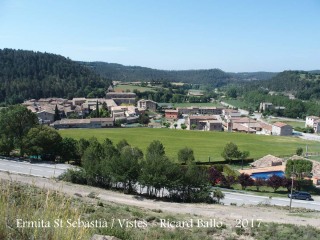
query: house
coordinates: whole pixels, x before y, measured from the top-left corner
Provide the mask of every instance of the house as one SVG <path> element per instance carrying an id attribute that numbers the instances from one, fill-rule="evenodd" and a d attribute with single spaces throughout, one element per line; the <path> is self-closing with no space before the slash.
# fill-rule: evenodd
<path id="1" fill-rule="evenodd" d="M 195 126 L 195 130 L 214 131 L 222 131 L 222 121 L 219 115 L 214 115 L 210 116 L 188 116 L 186 120 L 188 130 L 192 129 L 193 126 Z"/>
<path id="2" fill-rule="evenodd" d="M 216 107 L 196 107 L 193 106 L 189 107 L 180 107 L 176 109 L 179 111 L 179 115 L 185 114 L 188 115 L 193 115 L 197 114 L 206 115 L 218 115 L 222 113 L 222 108 Z"/>
<path id="3" fill-rule="evenodd" d="M 142 99 L 137 102 L 137 107 L 143 109 L 147 110 L 151 110 L 151 111 L 155 112 L 157 108 L 157 103 L 151 100 L 148 100 Z"/>
<path id="4" fill-rule="evenodd" d="M 225 118 L 237 118 L 241 117 L 241 113 L 237 110 L 233 109 L 224 109 L 223 108 L 222 113 Z"/>
<path id="5" fill-rule="evenodd" d="M 55 121 L 51 126 L 57 129 L 70 128 L 90 128 L 90 119 L 62 119 L 58 121 Z"/>
<path id="6" fill-rule="evenodd" d="M 320 117 L 314 116 L 307 116 L 306 119 L 305 123 L 305 127 L 309 127 L 313 128 L 314 132 L 316 133 L 320 133 Z"/>
<path id="7" fill-rule="evenodd" d="M 50 110 L 41 110 L 43 111 L 37 112 L 38 119 L 39 118 L 41 122 L 42 123 L 50 123 L 54 122 L 54 118 L 55 112 Z"/>
<path id="8" fill-rule="evenodd" d="M 86 102 L 86 98 L 73 98 L 72 101 L 73 106 L 80 105 L 80 106 L 84 103 Z"/>
<path id="9" fill-rule="evenodd" d="M 293 132 L 292 126 L 289 125 L 281 122 L 277 122 L 272 125 L 272 135 L 281 136 L 291 136 Z"/>
<path id="10" fill-rule="evenodd" d="M 167 109 L 169 110 L 165 110 L 165 118 L 167 119 L 171 119 L 175 120 L 178 119 L 179 114 L 178 110 L 177 110 Z"/>
<path id="11" fill-rule="evenodd" d="M 270 135 L 272 135 L 272 125 L 260 122 L 261 130 L 261 134 Z"/>
<path id="12" fill-rule="evenodd" d="M 262 112 L 266 111 L 267 110 L 271 110 L 273 108 L 273 104 L 268 102 L 261 102 L 259 107 L 259 111 Z"/>
<path id="13" fill-rule="evenodd" d="M 279 158 L 269 154 L 257 160 L 250 164 L 252 166 L 258 168 L 274 166 L 283 165 L 284 161 L 282 158 Z"/>
<path id="14" fill-rule="evenodd" d="M 135 105 L 136 101 L 136 94 L 134 93 L 127 93 L 111 92 L 107 92 L 106 95 L 106 99 L 113 99 L 114 101 L 117 105 L 126 104 L 130 104 Z"/>
<path id="15" fill-rule="evenodd" d="M 114 125 L 114 118 L 91 118 L 90 121 L 91 124 L 95 126 L 103 128 L 108 127 L 113 127 Z"/>
<path id="16" fill-rule="evenodd" d="M 259 107 L 260 112 L 263 112 L 267 110 L 274 110 L 280 112 L 280 111 L 284 111 L 285 109 L 285 107 L 283 106 L 273 106 L 273 104 L 272 103 L 262 102 Z"/>
<path id="17" fill-rule="evenodd" d="M 55 121 L 51 126 L 57 129 L 72 128 L 96 128 L 109 127 L 113 127 L 114 125 L 114 119 L 112 118 L 92 118 L 90 119 L 62 119 L 58 121 Z"/>
<path id="18" fill-rule="evenodd" d="M 256 130 L 247 126 L 243 124 L 237 123 L 232 123 L 232 131 L 238 132 L 249 133 L 256 133 Z"/>

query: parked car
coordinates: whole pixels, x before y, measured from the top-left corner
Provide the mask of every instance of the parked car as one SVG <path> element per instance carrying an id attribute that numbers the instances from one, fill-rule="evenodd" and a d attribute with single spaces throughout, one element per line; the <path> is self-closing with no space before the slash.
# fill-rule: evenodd
<path id="1" fill-rule="evenodd" d="M 310 194 L 310 193 L 300 191 L 296 191 L 292 193 L 292 199 L 308 200 L 309 201 L 313 200 Z M 291 196 L 291 194 L 288 194 L 289 199 Z"/>

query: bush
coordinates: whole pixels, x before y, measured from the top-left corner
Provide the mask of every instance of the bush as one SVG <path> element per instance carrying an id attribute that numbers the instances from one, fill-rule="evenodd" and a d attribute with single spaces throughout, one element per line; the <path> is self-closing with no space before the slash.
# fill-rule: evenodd
<path id="1" fill-rule="evenodd" d="M 86 173 L 84 169 L 80 168 L 78 169 L 69 169 L 64 173 L 59 176 L 59 179 L 62 180 L 69 182 L 75 183 L 78 184 L 87 184 L 86 175 Z"/>

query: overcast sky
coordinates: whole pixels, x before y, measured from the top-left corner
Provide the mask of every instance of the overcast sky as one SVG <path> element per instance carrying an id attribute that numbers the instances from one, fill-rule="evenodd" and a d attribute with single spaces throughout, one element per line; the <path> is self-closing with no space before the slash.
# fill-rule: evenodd
<path id="1" fill-rule="evenodd" d="M 320 0 L 206 0 L 99 0 L 82 1 L 78 0 L 22 0 L 18 1 L 0 0 L 0 48 L 24 49 L 59 54 L 74 60 L 89 61 L 101 61 L 131 65 L 136 65 L 160 69 L 198 69 L 219 68 L 225 71 L 241 72 L 246 71 L 264 71 L 307 70 L 320 69 Z"/>

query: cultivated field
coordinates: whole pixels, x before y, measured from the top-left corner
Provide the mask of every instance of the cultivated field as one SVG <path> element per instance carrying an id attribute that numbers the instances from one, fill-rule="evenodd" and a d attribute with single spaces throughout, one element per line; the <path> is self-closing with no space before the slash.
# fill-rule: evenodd
<path id="1" fill-rule="evenodd" d="M 143 87 L 136 85 L 119 85 L 115 86 L 115 91 L 119 92 L 129 90 L 130 90 L 132 93 L 134 89 L 136 89 L 141 92 L 150 91 L 155 91 L 155 88 L 147 87 Z"/>
<path id="2" fill-rule="evenodd" d="M 222 160 L 221 154 L 222 150 L 227 143 L 232 141 L 237 144 L 242 151 L 246 150 L 250 151 L 250 157 L 257 158 L 261 157 L 267 154 L 271 154 L 279 156 L 294 154 L 298 146 L 304 148 L 308 143 L 308 148 L 310 152 L 314 152 L 318 150 L 319 146 L 318 142 L 304 140 L 292 137 L 287 137 L 267 136 L 237 133 L 215 132 L 192 131 L 168 129 L 159 129 L 139 128 L 127 129 L 116 128 L 112 129 L 68 129 L 59 131 L 63 137 L 71 137 L 77 139 L 84 138 L 88 139 L 92 137 L 95 137 L 102 141 L 106 138 L 110 138 L 114 143 L 118 143 L 120 140 L 125 139 L 133 146 L 141 148 L 144 152 L 151 141 L 158 140 L 162 142 L 165 147 L 166 152 L 168 156 L 176 159 L 178 150 L 186 146 L 190 147 L 194 150 L 196 161 L 207 161 L 210 155 L 211 161 Z"/>

